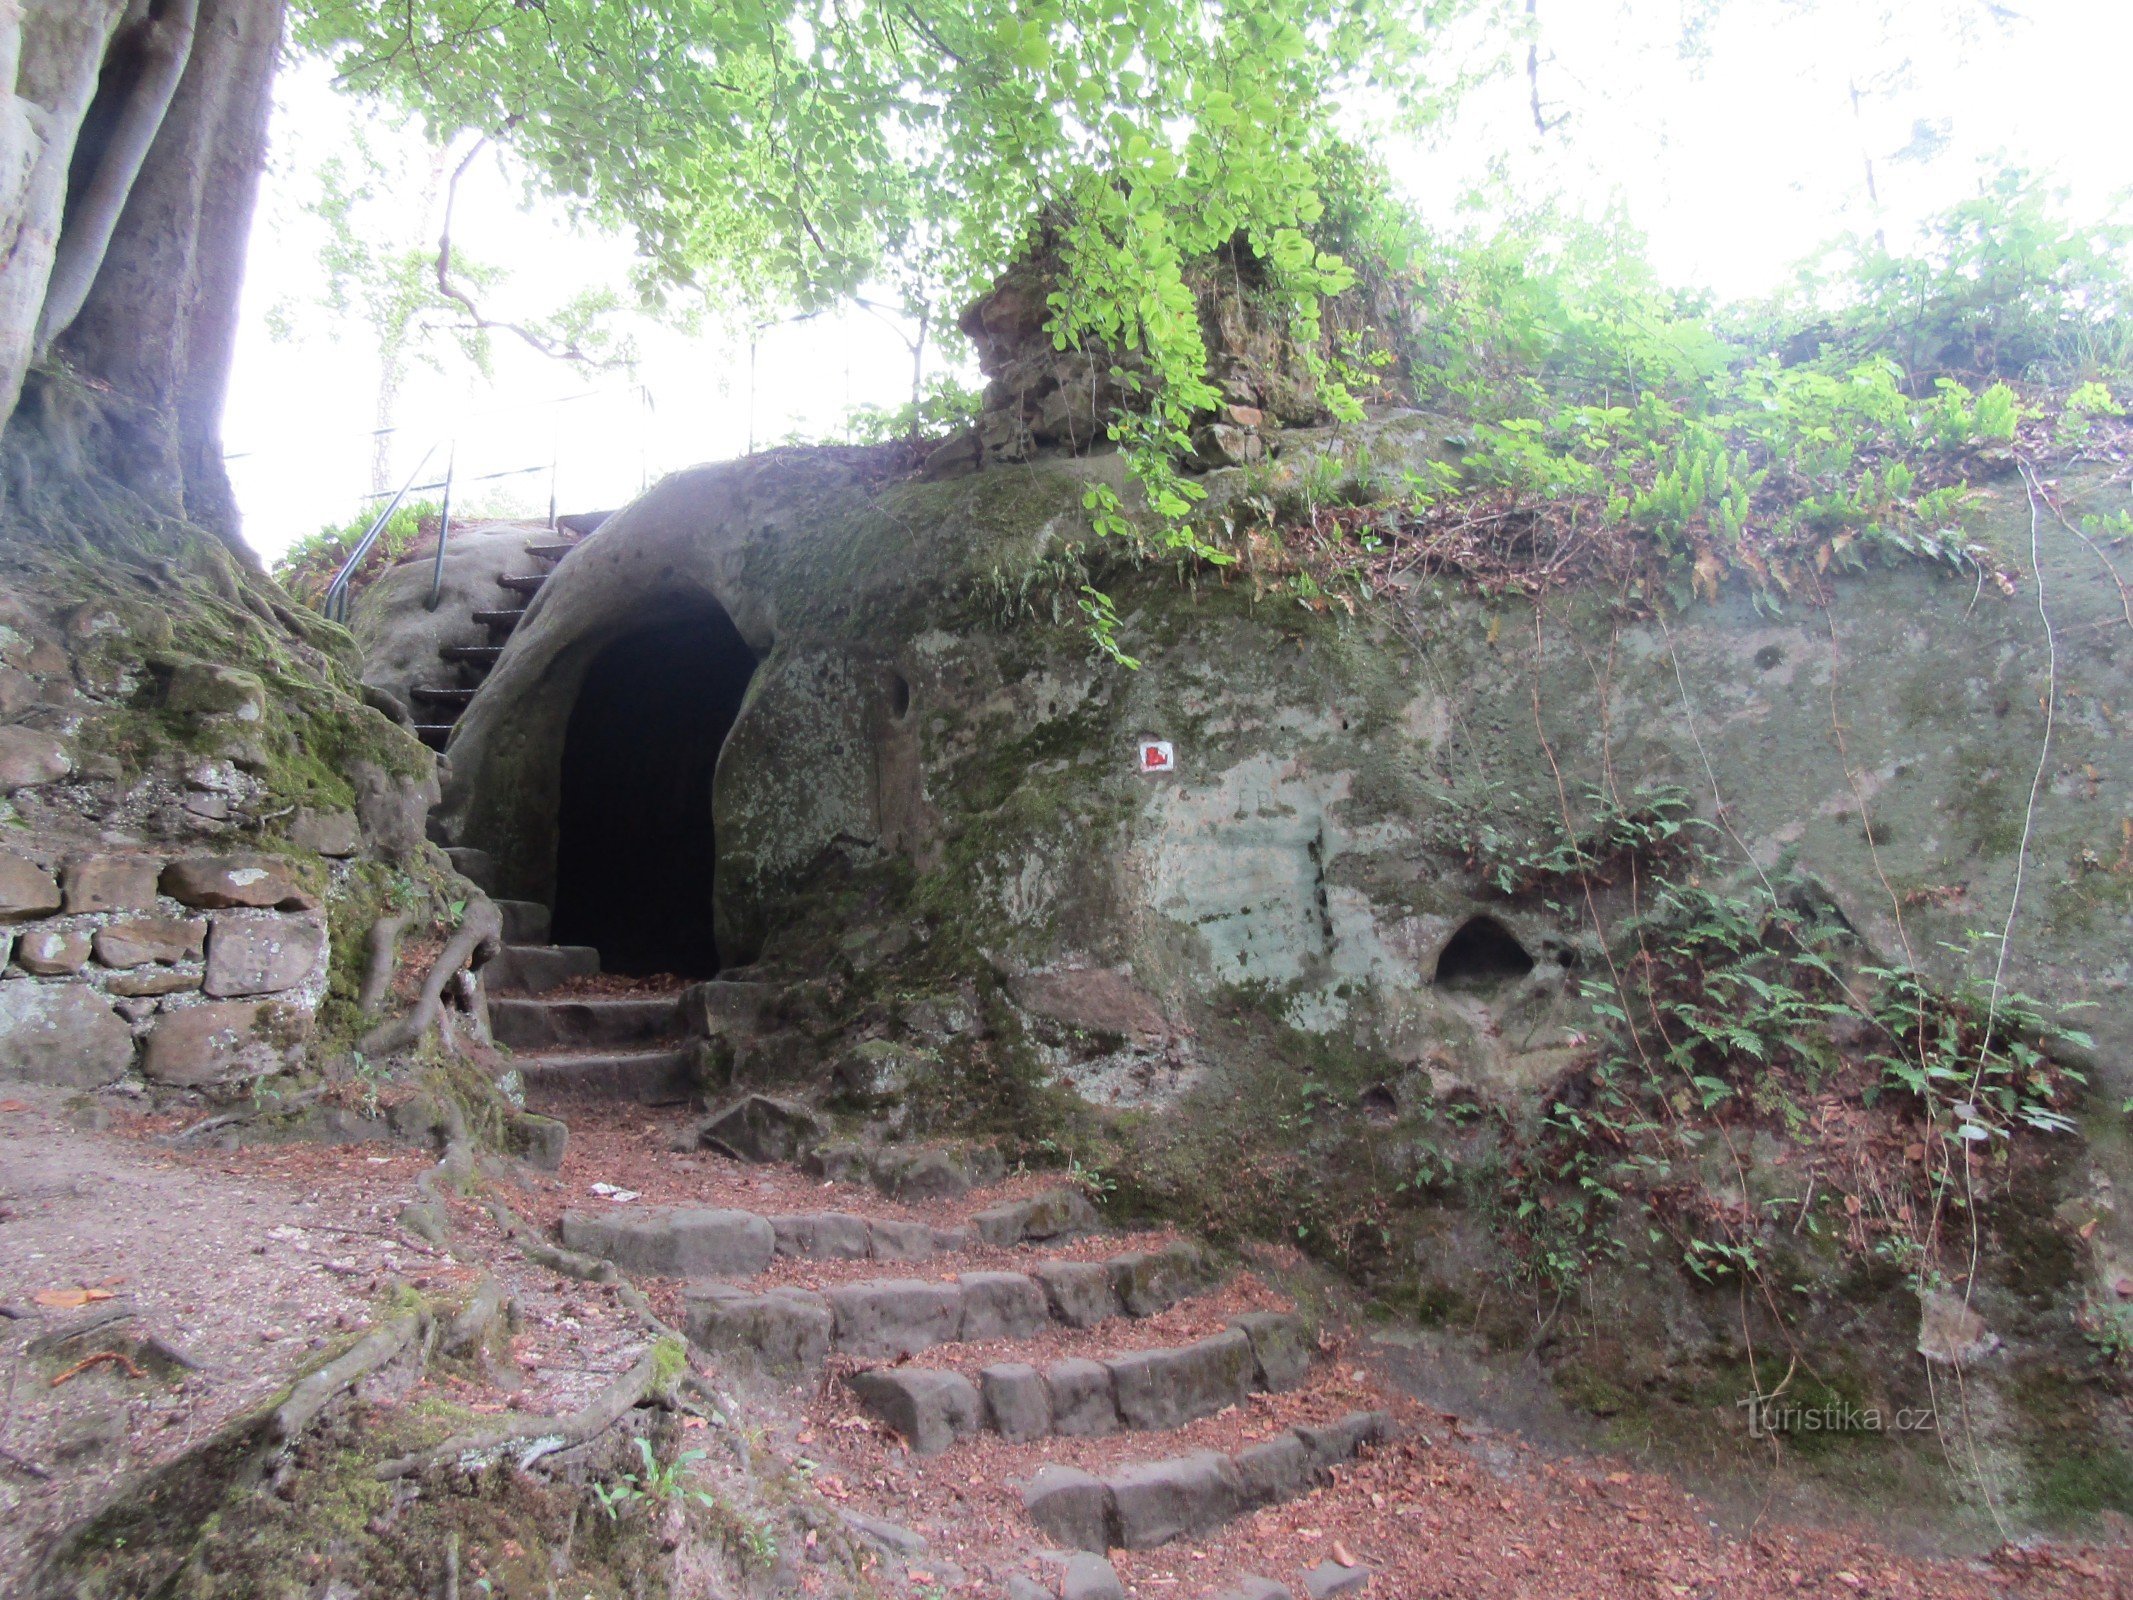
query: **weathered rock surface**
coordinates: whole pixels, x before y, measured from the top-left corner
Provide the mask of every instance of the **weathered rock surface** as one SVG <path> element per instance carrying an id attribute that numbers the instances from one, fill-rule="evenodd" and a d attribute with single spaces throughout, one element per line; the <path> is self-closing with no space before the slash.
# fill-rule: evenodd
<path id="1" fill-rule="evenodd" d="M 148 1037 L 141 1069 L 151 1080 L 174 1087 L 200 1087 L 285 1068 L 287 1048 L 308 1028 L 308 1016 L 265 1001 L 221 1001 L 188 1006 L 159 1015 Z"/>
<path id="2" fill-rule="evenodd" d="M 0 982 L 0 1076 L 85 1090 L 116 1081 L 133 1063 L 135 1049 L 132 1030 L 103 997 L 83 983 Z"/>
<path id="3" fill-rule="evenodd" d="M 828 1289 L 824 1295 L 836 1317 L 836 1345 L 840 1352 L 862 1358 L 891 1359 L 916 1354 L 959 1337 L 964 1297 L 962 1285 L 910 1279 L 848 1285 Z"/>
<path id="4" fill-rule="evenodd" d="M 0 919 L 16 920 L 43 915 L 60 908 L 61 892 L 54 878 L 34 862 L 16 854 L 0 853 Z"/>
<path id="5" fill-rule="evenodd" d="M 154 907 L 162 861 L 152 857 L 126 855 L 96 855 L 70 859 L 64 868 L 65 908 L 69 913 L 95 913 L 119 911 L 146 911 Z"/>
<path id="6" fill-rule="evenodd" d="M 312 909 L 318 901 L 290 864 L 272 856 L 236 855 L 224 857 L 193 857 L 172 862 L 161 872 L 160 890 L 187 905 L 199 908 L 261 908 Z"/>
<path id="7" fill-rule="evenodd" d="M 16 943 L 15 960 L 26 972 L 44 976 L 72 974 L 80 970 L 88 961 L 91 945 L 91 933 L 87 928 L 46 926 L 23 931 Z"/>
<path id="8" fill-rule="evenodd" d="M 568 1211 L 561 1218 L 561 1241 L 571 1249 L 610 1260 L 627 1272 L 668 1277 L 747 1277 L 765 1270 L 774 1255 L 775 1237 L 770 1223 L 761 1216 L 735 1210 L 683 1207 L 614 1207 L 601 1212 Z"/>
<path id="9" fill-rule="evenodd" d="M 131 918 L 106 924 L 95 932 L 94 944 L 97 959 L 108 967 L 130 969 L 153 963 L 171 964 L 202 959 L 209 925 L 205 919 Z"/>
<path id="10" fill-rule="evenodd" d="M 208 941 L 205 989 L 210 996 L 229 997 L 275 993 L 295 987 L 311 976 L 326 948 L 327 932 L 322 921 L 312 918 L 266 914 L 228 914 L 216 918 Z"/>
<path id="11" fill-rule="evenodd" d="M 1042 1289 L 1033 1278 L 1018 1273 L 996 1272 L 961 1273 L 961 1320 L 957 1337 L 963 1342 L 1029 1339 L 1040 1332 L 1048 1320 L 1048 1305 Z"/>
<path id="12" fill-rule="evenodd" d="M 701 1129 L 702 1144 L 739 1160 L 761 1163 L 794 1161 L 806 1146 L 828 1134 L 828 1127 L 816 1113 L 798 1102 L 762 1095 L 751 1095 L 713 1116 Z"/>
<path id="13" fill-rule="evenodd" d="M 1075 1236 L 1096 1230 L 1098 1219 L 1093 1206 L 1079 1190 L 1060 1187 L 1026 1199 L 1008 1202 L 978 1213 L 970 1219 L 982 1241 L 997 1248 L 1008 1248 L 1027 1241 L 1042 1241 Z"/>
<path id="14" fill-rule="evenodd" d="M 1332 1467 L 1352 1459 L 1361 1447 L 1387 1438 L 1390 1420 L 1381 1413 L 1352 1413 L 1323 1429 L 1295 1429 L 1233 1458 L 1210 1450 L 1125 1466 L 1100 1478 L 1076 1468 L 1054 1465 L 1042 1467 L 1023 1488 L 1024 1509 L 1044 1534 L 1068 1548 L 1100 1553 L 1115 1547 L 1148 1550 L 1184 1536 L 1204 1534 L 1250 1509 L 1301 1493 Z M 1310 1462 L 1303 1478 L 1260 1470 L 1249 1480 L 1240 1461 L 1269 1459 L 1260 1453 L 1285 1438 L 1294 1439 Z"/>
<path id="15" fill-rule="evenodd" d="M 916 1455 L 936 1454 L 978 1431 L 981 1411 L 978 1392 L 968 1379 L 954 1372 L 909 1368 L 877 1368 L 854 1373 L 845 1380 L 861 1403 L 904 1437 Z"/>
<path id="16" fill-rule="evenodd" d="M 73 770 L 73 761 L 64 742 L 54 735 L 15 725 L 0 725 L 0 793 L 10 793 L 20 789 L 54 783 L 68 776 Z"/>
<path id="17" fill-rule="evenodd" d="M 1042 1375 L 1027 1363 L 998 1363 L 982 1368 L 979 1383 L 985 1426 L 1012 1444 L 1050 1436 L 1053 1431 L 1050 1397 Z"/>
<path id="18" fill-rule="evenodd" d="M 764 1367 L 775 1372 L 807 1372 L 822 1367 L 834 1344 L 835 1315 L 821 1295 L 805 1291 L 777 1289 L 756 1295 L 718 1285 L 691 1290 L 685 1299 L 685 1325 L 689 1338 L 706 1349 L 732 1356 L 751 1357 Z"/>
<path id="19" fill-rule="evenodd" d="M 342 858 L 356 855 L 362 848 L 362 836 L 357 816 L 353 810 L 326 810 L 300 807 L 288 824 L 289 841 L 298 848 L 329 857 Z"/>
<path id="20" fill-rule="evenodd" d="M 1116 1432 L 1121 1427 L 1111 1369 L 1103 1362 L 1081 1358 L 1069 1358 L 1053 1363 L 1045 1372 L 1053 1431 L 1067 1437 L 1100 1437 Z"/>
<path id="21" fill-rule="evenodd" d="M 1188 1346 L 1139 1351 L 1109 1359 L 1120 1420 L 1129 1429 L 1168 1431 L 1231 1406 L 1245 1404 L 1253 1387 L 1254 1366 L 1250 1342 L 1243 1333 L 1234 1329 Z"/>

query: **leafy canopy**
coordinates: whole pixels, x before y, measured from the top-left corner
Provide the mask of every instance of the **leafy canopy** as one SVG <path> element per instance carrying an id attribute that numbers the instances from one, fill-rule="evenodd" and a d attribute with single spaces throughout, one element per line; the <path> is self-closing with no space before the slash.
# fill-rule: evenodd
<path id="1" fill-rule="evenodd" d="M 416 110 L 440 140 L 471 129 L 508 142 L 546 186 L 637 239 L 651 288 L 688 288 L 724 303 L 813 307 L 918 269 L 938 303 L 965 298 L 1007 264 L 1039 210 L 1059 206 L 1075 218 L 1054 332 L 1146 349 L 1189 404 L 1205 361 L 1180 265 L 1241 235 L 1268 261 L 1302 317 L 1345 279 L 1305 236 L 1323 210 L 1313 161 L 1338 105 L 1357 95 L 1394 111 L 1427 104 L 1426 41 L 1449 18 L 1501 0 L 447 0 L 417 8 L 400 0 L 298 0 L 297 39 L 332 61 L 345 86 Z"/>

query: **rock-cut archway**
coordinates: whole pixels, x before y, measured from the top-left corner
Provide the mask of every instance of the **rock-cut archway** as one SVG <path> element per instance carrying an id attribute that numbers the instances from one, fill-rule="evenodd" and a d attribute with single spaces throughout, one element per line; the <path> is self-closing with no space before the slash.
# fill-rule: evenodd
<path id="1" fill-rule="evenodd" d="M 553 929 L 558 942 L 598 948 L 604 971 L 629 975 L 670 974 L 712 976 L 721 966 L 714 922 L 717 850 L 712 787 L 721 755 L 757 661 L 724 609 L 707 598 L 687 615 L 626 633 L 603 648 L 587 669 L 565 732 L 558 795 Z"/>

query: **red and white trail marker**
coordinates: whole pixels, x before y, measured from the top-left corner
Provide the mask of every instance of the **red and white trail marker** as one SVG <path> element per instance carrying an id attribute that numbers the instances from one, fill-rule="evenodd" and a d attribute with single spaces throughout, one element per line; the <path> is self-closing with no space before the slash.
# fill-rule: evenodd
<path id="1" fill-rule="evenodd" d="M 1137 770 L 1144 775 L 1166 774 L 1175 770 L 1175 758 L 1172 742 L 1163 740 L 1144 739 L 1139 742 Z"/>

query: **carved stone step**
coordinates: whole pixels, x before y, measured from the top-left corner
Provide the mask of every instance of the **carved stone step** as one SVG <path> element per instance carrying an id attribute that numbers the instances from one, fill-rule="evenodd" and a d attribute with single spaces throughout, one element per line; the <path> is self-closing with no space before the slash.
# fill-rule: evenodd
<path id="1" fill-rule="evenodd" d="M 469 703 L 477 691 L 473 688 L 420 685 L 410 687 L 409 694 L 414 699 L 428 705 L 463 708 Z"/>
<path id="2" fill-rule="evenodd" d="M 498 898 L 493 901 L 502 918 L 503 938 L 507 944 L 540 944 L 548 941 L 551 915 L 548 907 L 537 902 Z"/>
<path id="3" fill-rule="evenodd" d="M 1059 1263 L 1042 1263 L 1031 1273 L 968 1272 L 951 1281 L 887 1279 L 840 1285 L 823 1291 L 775 1290 L 760 1295 L 718 1285 L 692 1289 L 685 1298 L 685 1322 L 690 1338 L 714 1353 L 753 1355 L 767 1369 L 804 1371 L 819 1364 L 832 1352 L 864 1359 L 900 1359 L 943 1344 L 1030 1336 L 1058 1317 L 1042 1273 Z M 1190 1285 L 1182 1272 L 1165 1277 L 1181 1300 L 1209 1285 L 1213 1276 L 1200 1252 L 1183 1242 L 1170 1248 L 1199 1263 Z M 1106 1263 L 1079 1264 L 1136 1272 L 1141 1252 Z"/>
<path id="4" fill-rule="evenodd" d="M 499 632 L 507 634 L 514 630 L 519 621 L 526 615 L 523 607 L 510 609 L 486 609 L 473 611 L 471 615 L 474 622 L 491 630 L 492 634 Z"/>
<path id="5" fill-rule="evenodd" d="M 449 662 L 476 668 L 485 671 L 494 664 L 502 652 L 502 647 L 494 645 L 451 645 L 440 647 L 438 653 L 441 658 Z"/>
<path id="6" fill-rule="evenodd" d="M 597 975 L 601 969 L 598 951 L 594 947 L 543 945 L 508 945 L 483 971 L 492 993 L 534 995 L 544 993 L 575 977 Z"/>
<path id="7" fill-rule="evenodd" d="M 1308 1373 L 1310 1347 L 1304 1319 L 1289 1313 L 1261 1313 L 1233 1320 L 1225 1332 L 1182 1347 L 1143 1350 L 1100 1360 L 1065 1359 L 1043 1373 L 1023 1362 L 985 1366 L 974 1386 L 962 1374 L 906 1365 L 871 1374 L 869 1382 L 848 1384 L 869 1411 L 904 1435 L 916 1454 L 933 1454 L 984 1427 L 1018 1444 L 1060 1433 L 1076 1436 L 1105 1435 L 1119 1431 L 1171 1431 L 1245 1402 L 1251 1393 L 1293 1389 Z"/>
<path id="8" fill-rule="evenodd" d="M 1113 1548 L 1151 1549 L 1186 1536 L 1201 1536 L 1252 1510 L 1296 1498 L 1327 1478 L 1332 1468 L 1352 1460 L 1364 1446 L 1383 1442 L 1391 1432 L 1390 1418 L 1380 1412 L 1353 1412 L 1332 1425 L 1296 1427 L 1231 1456 L 1209 1451 L 1124 1467 L 1100 1477 L 1077 1468 L 1054 1464 L 1041 1468 L 1023 1489 L 1025 1509 L 1045 1536 L 1065 1547 L 1101 1553 Z"/>
<path id="9" fill-rule="evenodd" d="M 551 1100 L 565 1098 L 629 1101 L 647 1105 L 684 1104 L 697 1090 L 694 1052 L 686 1050 L 652 1050 L 604 1053 L 596 1052 L 564 1056 L 525 1056 L 514 1063 L 529 1099 Z"/>
<path id="10" fill-rule="evenodd" d="M 557 999 L 523 996 L 498 996 L 490 1000 L 491 1029 L 496 1041 L 515 1050 L 535 1052 L 580 1048 L 642 1046 L 677 1033 L 677 1006 L 667 997 L 567 998 Z"/>
<path id="11" fill-rule="evenodd" d="M 495 580 L 500 586 L 529 597 L 538 591 L 546 580 L 546 573 L 535 574 L 501 575 Z"/>
<path id="12" fill-rule="evenodd" d="M 444 723 L 419 723 L 414 725 L 413 731 L 423 743 L 434 750 L 443 751 L 456 724 L 449 722 Z"/>

